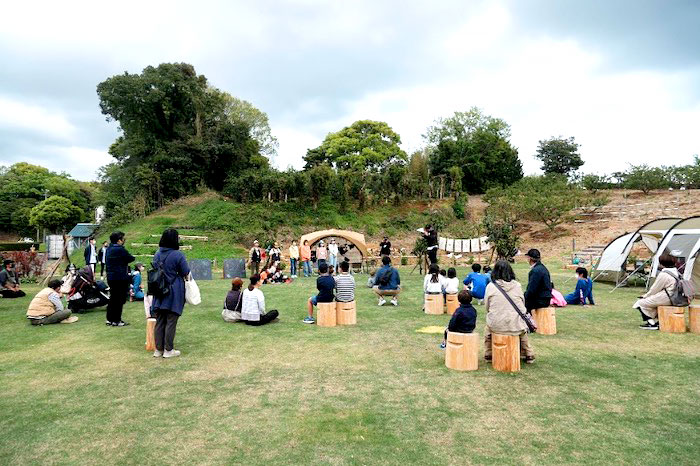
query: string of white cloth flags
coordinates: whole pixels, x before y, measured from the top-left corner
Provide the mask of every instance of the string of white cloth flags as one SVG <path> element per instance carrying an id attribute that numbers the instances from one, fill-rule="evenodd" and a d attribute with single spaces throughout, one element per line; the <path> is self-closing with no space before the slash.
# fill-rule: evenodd
<path id="1" fill-rule="evenodd" d="M 483 237 L 467 239 L 458 239 L 439 237 L 438 240 L 438 248 L 449 253 L 480 253 L 488 251 L 492 248 L 488 241 L 488 237 L 484 236 Z"/>

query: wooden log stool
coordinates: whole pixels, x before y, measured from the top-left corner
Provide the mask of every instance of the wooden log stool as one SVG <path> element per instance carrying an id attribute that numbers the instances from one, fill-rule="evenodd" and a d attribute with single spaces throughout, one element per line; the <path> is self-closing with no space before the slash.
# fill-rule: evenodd
<path id="1" fill-rule="evenodd" d="M 444 313 L 444 302 L 442 294 L 425 294 L 424 308 L 426 314 L 431 314 L 440 315 Z"/>
<path id="2" fill-rule="evenodd" d="M 555 307 L 547 307 L 549 308 L 544 308 L 532 310 L 532 316 L 537 326 L 537 333 L 544 335 L 555 335 L 557 332 L 556 326 Z"/>
<path id="3" fill-rule="evenodd" d="M 350 302 L 336 302 L 336 319 L 337 325 L 356 325 L 356 304 L 354 300 Z"/>
<path id="4" fill-rule="evenodd" d="M 447 368 L 460 371 L 469 371 L 478 369 L 479 339 L 479 333 L 460 333 L 448 331 L 447 338 L 445 358 L 445 364 Z"/>
<path id="5" fill-rule="evenodd" d="M 686 333 L 685 312 L 686 307 L 662 306 L 658 306 L 658 314 L 659 328 L 661 332 L 670 333 Z"/>
<path id="6" fill-rule="evenodd" d="M 693 333 L 700 334 L 700 305 L 691 305 L 689 308 L 689 331 Z"/>
<path id="7" fill-rule="evenodd" d="M 336 302 L 331 302 L 329 303 L 318 303 L 317 306 L 318 317 L 317 321 L 317 325 L 321 327 L 332 327 L 336 326 L 337 322 L 336 311 Z"/>
<path id="8" fill-rule="evenodd" d="M 457 296 L 457 294 L 447 294 L 446 297 L 446 310 L 448 315 L 453 315 L 456 310 L 459 306 L 460 305 Z"/>
<path id="9" fill-rule="evenodd" d="M 494 370 L 506 372 L 516 372 L 520 371 L 520 338 L 516 335 L 505 335 L 492 333 L 492 366 Z"/>
<path id="10" fill-rule="evenodd" d="M 156 318 L 148 318 L 146 321 L 146 340 L 145 349 L 148 351 L 155 351 L 156 348 L 155 343 L 155 332 Z"/>

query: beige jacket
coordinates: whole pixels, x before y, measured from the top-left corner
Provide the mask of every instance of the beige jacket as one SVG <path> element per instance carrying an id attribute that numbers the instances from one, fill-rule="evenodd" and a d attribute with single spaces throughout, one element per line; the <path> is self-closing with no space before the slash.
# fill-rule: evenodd
<path id="1" fill-rule="evenodd" d="M 662 299 L 663 305 L 666 303 L 671 303 L 666 292 L 670 295 L 672 295 L 675 289 L 676 283 L 676 279 L 669 274 L 673 274 L 676 278 L 680 276 L 676 268 L 666 268 L 656 274 L 657 276 L 653 284 L 647 293 L 643 295 L 643 299 L 649 298 L 658 294 L 660 298 L 666 298 Z"/>
<path id="2" fill-rule="evenodd" d="M 486 324 L 492 332 L 508 335 L 518 335 L 527 330 L 527 326 L 524 321 L 516 311 L 507 299 L 496 287 L 493 283 L 489 283 L 486 288 L 484 300 L 486 312 Z M 526 312 L 524 295 L 521 284 L 515 280 L 508 282 L 498 279 L 498 283 L 523 313 Z"/>
<path id="3" fill-rule="evenodd" d="M 56 310 L 55 305 L 49 300 L 49 296 L 56 291 L 47 287 L 39 292 L 31 301 L 27 313 L 27 317 L 40 317 L 52 315 Z"/>

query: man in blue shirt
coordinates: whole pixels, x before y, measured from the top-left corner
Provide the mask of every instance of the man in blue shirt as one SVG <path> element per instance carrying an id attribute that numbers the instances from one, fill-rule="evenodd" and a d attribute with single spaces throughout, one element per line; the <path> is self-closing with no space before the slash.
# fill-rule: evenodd
<path id="1" fill-rule="evenodd" d="M 310 297 L 308 301 L 308 316 L 303 319 L 303 323 L 310 324 L 314 324 L 315 320 L 313 317 L 313 308 L 319 304 L 317 303 L 330 303 L 334 302 L 334 290 L 336 286 L 334 278 L 329 275 L 329 267 L 326 262 L 322 262 L 318 267 L 319 273 L 321 274 L 317 279 L 317 288 L 319 292 L 316 296 Z"/>
<path id="2" fill-rule="evenodd" d="M 587 303 L 591 305 L 595 305 L 592 294 L 593 282 L 588 277 L 587 269 L 582 267 L 577 267 L 576 272 L 578 279 L 575 290 L 564 298 L 568 305 L 583 305 Z"/>
<path id="3" fill-rule="evenodd" d="M 382 256 L 382 262 L 383 266 L 375 273 L 375 284 L 373 288 L 379 299 L 378 304 L 380 307 L 386 303 L 385 296 L 392 296 L 391 304 L 398 307 L 398 296 L 401 291 L 399 271 L 391 266 L 391 258 L 388 256 Z"/>
<path id="4" fill-rule="evenodd" d="M 481 271 L 481 265 L 475 262 L 472 266 L 473 272 L 469 273 L 463 282 L 466 290 L 471 283 L 472 287 L 470 293 L 472 297 L 482 300 L 484 299 L 486 286 L 490 283 L 490 279 L 488 275 L 480 273 Z"/>

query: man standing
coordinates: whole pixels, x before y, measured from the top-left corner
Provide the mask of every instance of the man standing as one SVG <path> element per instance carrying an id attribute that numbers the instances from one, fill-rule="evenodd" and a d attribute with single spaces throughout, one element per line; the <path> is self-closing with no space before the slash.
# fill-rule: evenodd
<path id="1" fill-rule="evenodd" d="M 383 267 L 378 270 L 375 275 L 375 282 L 373 289 L 375 293 L 379 298 L 378 305 L 381 306 L 386 303 L 385 296 L 392 296 L 391 304 L 398 307 L 398 296 L 401 291 L 399 271 L 391 266 L 391 260 L 389 256 L 383 256 L 382 259 Z"/>
<path id="2" fill-rule="evenodd" d="M 525 303 L 528 313 L 534 309 L 546 308 L 550 306 L 552 295 L 552 285 L 550 275 L 548 270 L 541 262 L 541 255 L 539 250 L 535 249 L 530 249 L 527 253 L 528 260 L 531 267 L 528 278 L 528 284 L 525 293 Z"/>
<path id="3" fill-rule="evenodd" d="M 117 231 L 110 234 L 110 241 L 111 243 L 106 252 L 106 260 L 107 278 L 110 289 L 110 298 L 107 308 L 106 326 L 122 327 L 129 324 L 122 320 L 122 316 L 123 306 L 126 300 L 131 282 L 128 272 L 128 264 L 136 260 L 123 246 L 125 236 L 123 232 Z"/>
<path id="4" fill-rule="evenodd" d="M 251 249 L 249 253 L 249 265 L 251 272 L 251 276 L 259 273 L 260 264 L 261 260 L 261 250 L 259 247 L 259 241 L 255 240 Z"/>
<path id="5" fill-rule="evenodd" d="M 0 296 L 4 298 L 20 298 L 26 295 L 19 287 L 19 280 L 14 269 L 15 262 L 9 259 L 3 260 L 3 269 L 0 273 Z"/>
<path id="6" fill-rule="evenodd" d="M 383 241 L 379 244 L 380 248 L 380 256 L 390 256 L 391 254 L 391 244 L 387 236 L 383 237 Z"/>
<path id="7" fill-rule="evenodd" d="M 94 274 L 96 271 L 96 266 L 98 257 L 97 252 L 95 245 L 95 237 L 90 237 L 88 241 L 87 245 L 84 251 L 84 255 L 85 261 L 86 266 L 90 266 Z"/>
<path id="8" fill-rule="evenodd" d="M 427 225 L 425 229 L 423 234 L 427 244 L 427 253 L 430 264 L 437 264 L 438 262 L 437 256 L 438 250 L 438 235 L 436 229 L 431 225 Z"/>

